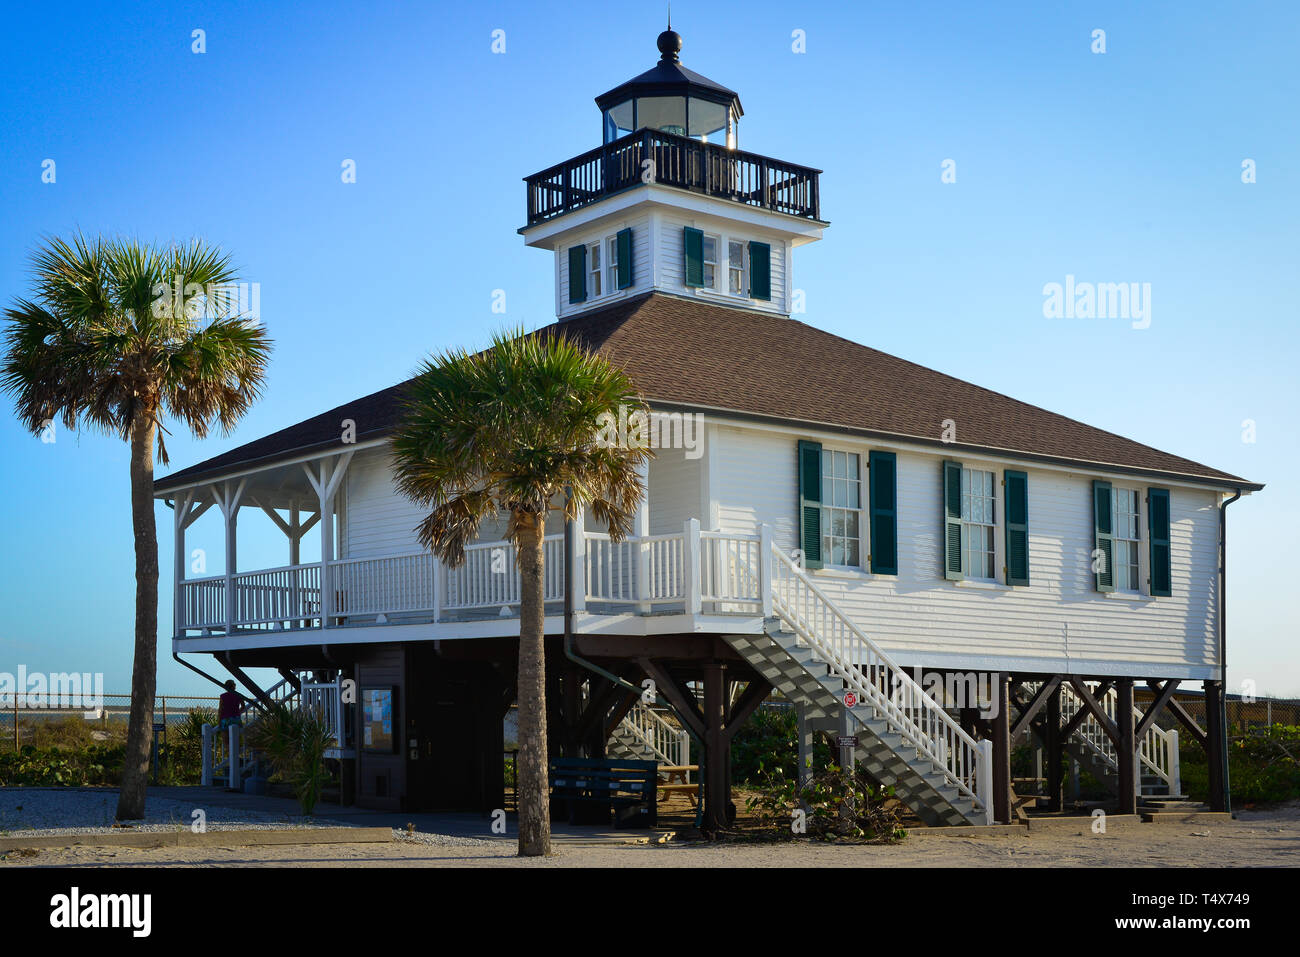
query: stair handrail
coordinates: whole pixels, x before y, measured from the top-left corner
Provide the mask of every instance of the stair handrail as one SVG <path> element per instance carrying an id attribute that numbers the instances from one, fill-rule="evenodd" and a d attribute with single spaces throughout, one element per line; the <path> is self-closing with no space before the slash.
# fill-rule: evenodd
<path id="1" fill-rule="evenodd" d="M 1172 792 L 1180 790 L 1180 782 L 1175 780 L 1173 772 L 1176 735 L 1157 726 L 1153 721 L 1148 727 L 1137 749 L 1141 764 L 1163 780 Z M 1118 758 L 1113 743 L 1090 710 L 1076 731 L 1082 741 L 1111 768 L 1118 770 Z M 1061 683 L 1065 692 L 1062 696 L 1061 713 L 1063 720 L 1068 721 L 1085 705 L 1069 684 Z M 1099 702 L 1107 716 L 1114 720 L 1118 697 L 1116 689 L 1111 688 Z M 1140 723 L 1145 714 L 1135 706 L 1133 710 L 1135 722 Z"/>
<path id="2" fill-rule="evenodd" d="M 983 793 L 992 794 L 977 779 L 980 767 L 981 746 L 925 689 L 874 643 L 842 610 L 811 581 L 800 564 L 773 542 L 770 549 L 773 610 L 822 658 L 860 700 L 870 704 L 893 730 L 939 769 L 946 782 L 971 801 L 978 810 L 989 810 Z M 847 634 L 847 639 L 828 636 L 796 609 L 794 602 L 778 584 L 804 589 L 820 603 L 822 614 L 834 620 Z M 849 651 L 865 652 L 861 666 L 847 653 Z M 888 687 L 881 687 L 882 678 Z"/>
<path id="3" fill-rule="evenodd" d="M 662 717 L 651 708 L 638 700 L 629 710 L 620 723 L 625 728 L 643 742 L 648 749 L 667 764 L 679 766 L 689 763 L 682 757 L 683 745 L 683 732 Z"/>

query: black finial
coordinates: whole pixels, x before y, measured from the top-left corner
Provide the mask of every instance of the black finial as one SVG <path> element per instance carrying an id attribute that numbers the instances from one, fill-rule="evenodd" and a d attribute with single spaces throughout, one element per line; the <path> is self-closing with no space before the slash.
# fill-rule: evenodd
<path id="1" fill-rule="evenodd" d="M 657 46 L 661 54 L 661 60 L 677 62 L 679 53 L 682 47 L 682 39 L 680 35 L 671 29 L 671 25 L 669 20 L 669 28 L 659 35 L 657 41 Z"/>

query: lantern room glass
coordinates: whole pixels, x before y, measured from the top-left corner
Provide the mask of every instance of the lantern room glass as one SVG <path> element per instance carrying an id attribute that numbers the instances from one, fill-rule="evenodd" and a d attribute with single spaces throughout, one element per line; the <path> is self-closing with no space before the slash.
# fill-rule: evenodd
<path id="1" fill-rule="evenodd" d="M 603 142 L 608 143 L 641 129 L 647 128 L 735 148 L 737 143 L 737 116 L 730 106 L 697 97 L 671 96 L 631 98 L 606 110 L 603 115 Z"/>

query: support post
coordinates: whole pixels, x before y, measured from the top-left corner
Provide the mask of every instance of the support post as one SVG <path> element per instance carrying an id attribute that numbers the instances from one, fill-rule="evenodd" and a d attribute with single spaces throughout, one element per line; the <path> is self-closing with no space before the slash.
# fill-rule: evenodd
<path id="1" fill-rule="evenodd" d="M 201 785 L 207 787 L 213 784 L 213 745 L 216 730 L 210 724 L 204 723 L 201 728 L 202 742 Z"/>
<path id="2" fill-rule="evenodd" d="M 993 772 L 992 770 L 994 818 L 998 823 L 1012 824 L 1009 693 L 1009 674 L 1000 672 L 994 675 L 996 712 L 992 718 Z"/>
<path id="3" fill-rule="evenodd" d="M 1118 734 L 1116 757 L 1118 765 L 1118 814 L 1136 814 L 1138 785 L 1137 764 L 1134 731 L 1134 707 L 1133 678 L 1119 678 L 1116 684 L 1116 723 Z"/>
<path id="4" fill-rule="evenodd" d="M 986 737 L 977 741 L 978 750 L 977 761 L 978 759 L 976 786 L 977 795 L 983 805 L 985 816 L 984 824 L 989 825 L 994 824 L 995 816 L 994 780 L 993 767 L 993 742 Z"/>
<path id="5" fill-rule="evenodd" d="M 810 723 L 806 717 L 807 706 L 796 704 L 798 761 L 796 781 L 801 790 L 812 774 L 814 747 L 814 733 Z"/>
<path id="6" fill-rule="evenodd" d="M 1047 773 L 1045 783 L 1049 810 L 1059 812 L 1062 808 L 1062 792 L 1064 780 L 1064 769 L 1062 759 L 1062 743 L 1060 738 L 1061 716 L 1061 689 L 1058 685 L 1046 702 L 1045 729 L 1045 746 L 1047 753 Z"/>
<path id="7" fill-rule="evenodd" d="M 1227 791 L 1224 773 L 1224 750 L 1226 746 L 1226 729 L 1224 725 L 1223 696 L 1222 682 L 1206 680 L 1204 684 L 1205 697 L 1206 745 L 1208 763 L 1209 803 L 1212 811 L 1227 811 Z"/>
<path id="8" fill-rule="evenodd" d="M 241 729 L 239 724 L 232 724 L 228 730 L 228 787 L 234 790 L 240 790 L 242 775 L 239 741 Z"/>
<path id="9" fill-rule="evenodd" d="M 727 806 L 729 798 L 729 787 L 726 779 L 727 761 L 724 752 L 728 744 L 723 732 L 725 721 L 725 707 L 724 692 L 725 674 L 721 662 L 709 662 L 704 665 L 704 706 L 703 713 L 705 721 L 705 806 L 703 828 L 708 833 L 715 834 L 725 829 L 728 823 Z"/>
<path id="10" fill-rule="evenodd" d="M 691 615 L 700 615 L 702 607 L 701 552 L 700 522 L 692 517 L 685 522 L 684 533 L 684 564 L 683 587 L 685 602 L 685 613 Z"/>

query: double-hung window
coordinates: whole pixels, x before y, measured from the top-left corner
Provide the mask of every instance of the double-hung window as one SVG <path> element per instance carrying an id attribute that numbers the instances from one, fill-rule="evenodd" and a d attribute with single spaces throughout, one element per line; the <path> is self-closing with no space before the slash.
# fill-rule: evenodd
<path id="1" fill-rule="evenodd" d="M 1112 497 L 1113 505 L 1113 523 L 1114 583 L 1117 591 L 1140 592 L 1141 496 L 1140 490 L 1124 488 L 1114 488 Z"/>
<path id="2" fill-rule="evenodd" d="M 589 297 L 593 298 L 600 297 L 604 288 L 602 284 L 602 242 L 598 241 L 589 245 L 588 250 L 588 263 L 587 292 Z"/>
<path id="3" fill-rule="evenodd" d="M 745 251 L 745 243 L 731 239 L 728 243 L 728 290 L 731 295 L 745 297 L 749 297 L 749 290 Z"/>
<path id="4" fill-rule="evenodd" d="M 996 511 L 995 472 L 962 468 L 961 477 L 962 574 L 968 579 L 993 581 L 997 579 L 996 560 Z"/>
<path id="5" fill-rule="evenodd" d="M 822 541 L 824 561 L 833 565 L 861 567 L 863 552 L 862 533 L 863 529 L 860 460 L 858 454 L 827 449 L 822 449 L 822 482 Z"/>
<path id="6" fill-rule="evenodd" d="M 720 242 L 718 237 L 705 234 L 703 238 L 702 251 L 703 275 L 703 286 L 707 289 L 716 289 L 716 279 L 718 267 L 718 254 Z"/>
<path id="7" fill-rule="evenodd" d="M 606 261 L 606 275 L 605 288 L 611 293 L 620 288 L 618 272 L 619 263 L 618 252 L 618 237 L 609 237 L 606 241 L 607 250 Z"/>

